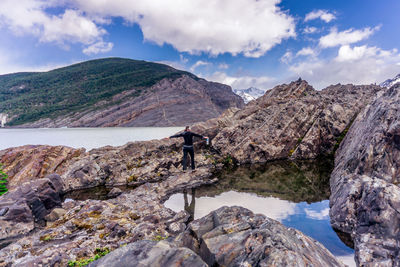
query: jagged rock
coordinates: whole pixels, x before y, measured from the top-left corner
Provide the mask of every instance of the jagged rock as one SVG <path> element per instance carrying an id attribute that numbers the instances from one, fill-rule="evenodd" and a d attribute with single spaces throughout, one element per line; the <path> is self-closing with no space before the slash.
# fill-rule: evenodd
<path id="1" fill-rule="evenodd" d="M 176 242 L 191 249 L 200 255 L 205 262 L 210 266 L 344 266 L 329 251 L 316 241 L 296 230 L 292 228 L 288 228 L 276 221 L 259 214 L 254 214 L 243 207 L 223 207 L 210 213 L 204 217 L 194 221 L 189 224 L 187 230 L 176 238 Z"/>
<path id="2" fill-rule="evenodd" d="M 112 252 L 104 257 L 90 264 L 89 267 L 113 267 L 124 266 L 141 267 L 150 266 L 154 267 L 175 266 L 206 267 L 207 265 L 201 258 L 188 248 L 180 248 L 172 243 L 164 241 L 157 242 L 155 241 L 144 240 L 129 244 Z"/>
<path id="3" fill-rule="evenodd" d="M 67 211 L 62 218 L 53 222 L 47 222 L 47 227 L 21 237 L 17 240 L 0 251 L 0 266 L 13 263 L 17 266 L 46 265 L 58 263 L 62 266 L 66 266 L 69 260 L 78 260 L 93 257 L 97 248 L 108 248 L 113 251 L 123 245 L 144 239 L 153 240 L 174 236 L 185 229 L 185 224 L 189 218 L 189 214 L 184 211 L 176 213 L 166 207 L 162 204 L 171 193 L 187 188 L 215 182 L 215 179 L 210 179 L 212 175 L 207 167 L 199 167 L 195 173 L 180 173 L 158 183 L 146 183 L 129 192 L 124 193 L 115 198 L 107 200 L 93 200 L 77 201 L 71 200 L 62 204 L 62 208 Z"/>
<path id="4" fill-rule="evenodd" d="M 305 80 L 299 80 L 286 85 L 281 85 L 267 91 L 265 95 L 250 103 L 243 109 L 231 114 L 224 120 L 213 120 L 214 124 L 220 124 L 219 128 L 213 128 L 216 135 L 212 141 L 214 147 L 223 154 L 232 156 L 241 163 L 252 163 L 292 157 L 298 159 L 309 159 L 332 153 L 341 134 L 351 122 L 356 115 L 382 88 L 374 85 L 366 86 L 340 85 L 331 86 L 321 92 L 314 90 Z"/>
<path id="5" fill-rule="evenodd" d="M 5 210 L 4 214 L 0 217 L 0 239 L 7 239 L 24 234 L 25 234 L 34 229 L 34 223 L 44 223 L 44 218 L 54 207 L 61 206 L 61 198 L 60 196 L 62 188 L 61 179 L 58 175 L 51 175 L 46 178 L 40 179 L 25 183 L 14 189 L 8 192 L 0 198 L 0 209 Z"/>
<path id="6" fill-rule="evenodd" d="M 51 174 L 56 173 L 60 174 L 66 171 L 67 162 L 68 162 L 76 158 L 82 157 L 85 153 L 85 149 L 76 149 L 64 146 L 48 146 L 28 145 L 19 147 L 11 148 L 0 151 L 0 162 L 4 165 L 4 170 L 8 176 L 8 188 L 11 189 L 33 179 L 39 179 Z"/>
<path id="7" fill-rule="evenodd" d="M 400 266 L 400 190 L 399 186 L 400 174 L 400 85 L 396 85 L 386 91 L 383 95 L 372 102 L 357 118 L 348 132 L 336 154 L 335 168 L 331 176 L 330 185 L 331 185 L 330 210 L 331 222 L 334 227 L 344 232 L 350 233 L 354 241 L 356 260 L 360 266 Z"/>

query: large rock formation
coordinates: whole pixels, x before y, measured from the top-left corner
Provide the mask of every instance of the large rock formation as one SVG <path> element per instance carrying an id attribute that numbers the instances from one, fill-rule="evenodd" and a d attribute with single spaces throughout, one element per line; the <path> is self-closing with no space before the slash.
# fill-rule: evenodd
<path id="1" fill-rule="evenodd" d="M 149 241 L 139 241 L 128 245 L 115 251 L 90 265 L 90 267 L 113 266 L 344 266 L 333 255 L 317 242 L 294 229 L 287 228 L 280 223 L 261 215 L 256 215 L 246 209 L 239 207 L 222 207 L 206 216 L 190 223 L 185 232 L 174 239 L 157 243 Z"/>
<path id="2" fill-rule="evenodd" d="M 383 95 L 372 102 L 356 119 L 347 134 L 336 154 L 335 168 L 331 176 L 331 193 L 330 201 L 331 207 L 330 211 L 332 226 L 352 235 L 355 244 L 356 260 L 360 266 L 400 266 L 400 190 L 399 186 L 400 178 L 400 85 L 398 84 L 387 90 Z"/>
<path id="3" fill-rule="evenodd" d="M 315 91 L 306 81 L 298 79 L 298 81 L 278 86 L 269 91 L 265 95 L 250 103 L 243 109 L 203 124 L 200 128 L 208 128 L 211 136 L 216 135 L 213 141 L 213 146 L 223 154 L 232 156 L 241 163 L 249 163 L 260 162 L 291 157 L 298 159 L 308 159 L 333 153 L 335 146 L 339 141 L 341 135 L 351 123 L 360 110 L 380 91 L 381 87 L 372 85 L 368 86 L 338 85 L 329 87 L 322 91 Z"/>
<path id="4" fill-rule="evenodd" d="M 223 207 L 212 212 L 206 216 L 190 223 L 186 231 L 175 239 L 184 246 L 187 246 L 200 255 L 209 266 L 343 266 L 329 251 L 316 241 L 306 236 L 299 231 L 291 228 L 287 228 L 280 223 L 276 221 L 259 214 L 254 214 L 250 211 L 241 207 Z"/>
<path id="5" fill-rule="evenodd" d="M 19 127 L 96 127 L 119 126 L 182 126 L 216 117 L 224 110 L 231 107 L 243 107 L 244 103 L 242 99 L 234 93 L 229 86 L 204 80 L 188 72 L 178 70 L 163 64 L 119 58 L 103 58 L 84 62 L 46 72 L 34 73 L 20 73 L 0 75 L 0 98 L 2 102 L 0 109 L 0 126 L 4 121 L 6 126 Z"/>
<path id="6" fill-rule="evenodd" d="M 113 97 L 120 100 L 117 104 L 107 105 L 103 104 L 104 108 L 91 109 L 83 111 L 60 116 L 55 119 L 47 118 L 30 123 L 26 123 L 17 127 L 31 127 L 35 128 L 42 127 L 113 127 L 117 126 L 128 127 L 151 126 L 182 126 L 206 120 L 217 117 L 225 110 L 232 107 L 241 108 L 244 106 L 243 100 L 238 96 L 234 94 L 229 86 L 200 79 L 195 79 L 187 75 L 181 77 L 176 79 L 166 78 L 157 83 L 148 89 L 138 97 L 127 97 L 132 91 L 127 91 Z"/>

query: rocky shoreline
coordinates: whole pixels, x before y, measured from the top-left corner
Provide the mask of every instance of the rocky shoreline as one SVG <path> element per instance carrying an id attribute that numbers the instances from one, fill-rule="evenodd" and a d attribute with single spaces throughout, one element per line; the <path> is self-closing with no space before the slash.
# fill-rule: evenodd
<path id="1" fill-rule="evenodd" d="M 397 86 L 383 92 L 379 86 L 336 85 L 317 92 L 302 79 L 287 85 L 278 86 L 240 110 L 232 108 L 219 117 L 193 126 L 194 131 L 210 136 L 212 143 L 210 147 L 200 142 L 196 145 L 198 168 L 195 173 L 184 173 L 180 171 L 181 150 L 179 141 L 161 140 L 129 143 L 120 147 L 105 147 L 88 151 L 65 147 L 27 146 L 0 151 L 0 159 L 9 175 L 10 191 L 0 198 L 0 243 L 12 243 L 0 250 L 0 266 L 64 266 L 70 261 L 94 257 L 96 249 L 105 248 L 114 251 L 92 266 L 103 266 L 118 259 L 161 266 L 166 261 L 156 257 L 131 259 L 128 253 L 142 247 L 144 251 L 166 253 L 171 262 L 184 262 L 189 265 L 238 266 L 242 264 L 254 265 L 343 266 L 322 245 L 295 230 L 286 228 L 278 222 L 238 207 L 220 209 L 188 225 L 189 214 L 184 211 L 176 213 L 162 205 L 168 196 L 177 191 L 215 182 L 215 173 L 234 164 L 263 162 L 280 159 L 309 159 L 332 156 L 336 150 L 335 169 L 331 177 L 331 214 L 333 227 L 351 235 L 355 242 L 356 258 L 359 264 L 384 264 L 395 266 L 399 250 L 398 224 L 390 227 L 387 217 L 396 218 L 398 210 L 397 196 L 399 173 L 398 121 L 399 95 Z M 123 193 L 117 192 L 114 198 L 106 200 L 74 200 L 61 202 L 61 195 L 67 192 L 101 185 L 113 187 L 120 185 L 133 186 L 132 190 Z M 389 237 L 393 240 L 389 245 L 381 243 Z M 374 100 L 377 94 L 384 96 Z"/>

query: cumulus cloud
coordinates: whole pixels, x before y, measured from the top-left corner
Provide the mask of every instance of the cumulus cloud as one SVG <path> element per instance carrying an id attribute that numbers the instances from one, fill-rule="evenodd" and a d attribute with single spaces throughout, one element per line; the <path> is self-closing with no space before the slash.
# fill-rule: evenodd
<path id="1" fill-rule="evenodd" d="M 328 11 L 324 10 L 316 10 L 311 12 L 306 15 L 305 20 L 306 22 L 311 20 L 320 19 L 327 23 L 328 23 L 333 20 L 337 18 L 336 17 L 333 13 L 329 13 Z"/>
<path id="2" fill-rule="evenodd" d="M 296 76 L 300 76 L 308 81 L 319 90 L 332 84 L 342 83 L 343 84 L 351 83 L 356 84 L 364 84 L 379 83 L 399 73 L 400 73 L 400 66 L 395 64 L 400 61 L 400 55 L 396 49 L 390 50 L 383 50 L 377 47 L 359 46 L 351 47 L 347 44 L 339 48 L 336 56 L 332 59 L 324 59 L 310 58 L 302 62 L 290 66 L 289 70 L 293 72 Z"/>
<path id="3" fill-rule="evenodd" d="M 70 0 L 81 10 L 88 14 L 104 17 L 122 17 L 128 22 L 137 24 L 141 27 L 145 40 L 161 45 L 165 43 L 173 45 L 178 51 L 196 54 L 203 52 L 213 55 L 228 53 L 235 55 L 242 53 L 247 57 L 259 57 L 263 55 L 270 49 L 285 39 L 295 36 L 295 23 L 293 18 L 278 8 L 279 0 L 238 0 L 234 1 L 220 0 L 212 0 L 208 1 L 198 0 L 185 1 L 167 0 L 152 1 L 142 0 L 131 1 L 115 0 L 88 0 L 84 1 L 78 0 Z"/>
<path id="4" fill-rule="evenodd" d="M 107 33 L 104 29 L 96 25 L 92 19 L 86 17 L 82 11 L 73 9 L 65 9 L 63 13 L 58 15 L 54 15 L 46 13 L 47 8 L 58 8 L 59 2 L 52 0 L 48 1 L 40 0 L 20 0 L 17 5 L 13 0 L 2 0 L 0 3 L 0 16 L 1 26 L 9 28 L 14 34 L 19 35 L 29 34 L 38 37 L 40 42 L 51 42 L 56 43 L 67 49 L 69 43 L 81 43 L 87 45 L 92 45 L 96 42 L 102 41 L 102 36 Z"/>
<path id="5" fill-rule="evenodd" d="M 268 89 L 274 86 L 276 82 L 275 79 L 267 76 L 261 76 L 257 77 L 253 76 L 242 76 L 236 77 L 228 75 L 227 74 L 223 72 L 217 71 L 210 76 L 205 78 L 209 80 L 229 85 L 234 89 L 246 89 L 250 87 L 256 87 L 262 89 Z"/>
<path id="6" fill-rule="evenodd" d="M 379 25 L 378 27 L 373 28 L 367 27 L 361 30 L 358 30 L 350 29 L 340 32 L 338 32 L 337 28 L 332 28 L 329 34 L 326 35 L 321 37 L 319 41 L 319 45 L 323 48 L 333 47 L 341 45 L 345 45 L 355 43 L 368 38 L 370 36 L 376 31 L 380 29 Z"/>

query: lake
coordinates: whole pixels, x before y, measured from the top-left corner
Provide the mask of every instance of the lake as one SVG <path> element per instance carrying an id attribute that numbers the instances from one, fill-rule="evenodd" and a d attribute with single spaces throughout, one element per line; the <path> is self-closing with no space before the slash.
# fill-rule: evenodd
<path id="1" fill-rule="evenodd" d="M 204 186 L 172 195 L 163 205 L 177 212 L 181 210 L 187 210 L 193 219 L 198 219 L 223 206 L 242 206 L 256 213 L 262 214 L 279 221 L 286 226 L 298 229 L 321 243 L 336 256 L 349 266 L 355 266 L 353 249 L 343 242 L 349 243 L 345 235 L 341 234 L 342 241 L 330 225 L 329 210 L 329 175 L 332 169 L 332 162 L 301 162 L 279 161 L 262 165 L 242 166 L 236 169 L 221 174 L 217 184 Z"/>
<path id="2" fill-rule="evenodd" d="M 185 127 L 118 127 L 114 128 L 51 128 L 29 129 L 14 129 L 0 128 L 0 150 L 12 147 L 27 145 L 62 145 L 77 148 L 83 147 L 88 150 L 108 145 L 115 146 L 123 145 L 131 141 L 145 141 L 155 139 L 159 139 L 170 136 L 184 128 Z"/>

